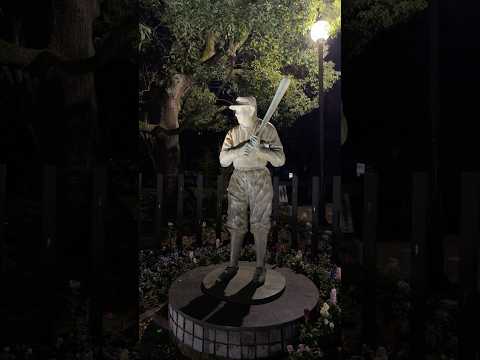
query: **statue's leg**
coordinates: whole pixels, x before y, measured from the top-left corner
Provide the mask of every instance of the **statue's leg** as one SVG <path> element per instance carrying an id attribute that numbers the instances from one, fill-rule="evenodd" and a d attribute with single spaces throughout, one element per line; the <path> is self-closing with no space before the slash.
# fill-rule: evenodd
<path id="1" fill-rule="evenodd" d="M 254 236 L 255 243 L 256 259 L 256 267 L 265 267 L 265 261 L 267 245 L 269 230 L 257 229 L 256 230 L 252 230 L 252 232 Z"/>
<path id="2" fill-rule="evenodd" d="M 245 236 L 245 232 L 235 231 L 230 231 L 231 237 L 231 246 L 230 261 L 229 266 L 234 267 L 238 267 L 238 264 L 243 242 Z"/>
<path id="3" fill-rule="evenodd" d="M 256 262 L 258 282 L 263 284 L 265 280 L 265 260 L 268 236 L 271 224 L 272 201 L 273 197 L 273 190 L 269 171 L 266 169 L 263 171 L 255 172 L 251 179 L 251 188 L 252 190 L 249 195 L 249 199 L 251 212 L 250 222 L 251 226 L 251 230 L 254 236 L 256 255 Z"/>
<path id="4" fill-rule="evenodd" d="M 231 237 L 230 267 L 237 267 L 244 238 L 245 235 L 248 229 L 248 199 L 245 182 L 244 174 L 234 171 L 230 180 L 228 188 L 228 218 L 226 226 L 230 233 Z"/>

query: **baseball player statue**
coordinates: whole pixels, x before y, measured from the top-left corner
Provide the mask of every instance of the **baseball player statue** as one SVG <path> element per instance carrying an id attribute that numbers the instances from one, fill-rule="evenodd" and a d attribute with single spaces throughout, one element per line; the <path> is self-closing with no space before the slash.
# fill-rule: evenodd
<path id="1" fill-rule="evenodd" d="M 234 112 L 239 124 L 227 132 L 219 157 L 221 166 L 227 167 L 233 164 L 234 168 L 228 187 L 228 218 L 226 226 L 231 236 L 231 246 L 230 263 L 221 274 L 219 280 L 223 282 L 228 281 L 234 277 L 238 270 L 238 262 L 244 237 L 248 229 L 248 221 L 250 221 L 250 229 L 255 239 L 256 266 L 253 281 L 260 286 L 264 284 L 266 275 L 265 262 L 268 235 L 271 224 L 271 219 L 273 191 L 270 172 L 266 166 L 268 162 L 275 167 L 280 167 L 285 163 L 285 157 L 282 145 L 275 127 L 266 119 L 262 120 L 258 119 L 256 101 L 255 97 L 238 97 L 237 104 L 229 107 Z"/>

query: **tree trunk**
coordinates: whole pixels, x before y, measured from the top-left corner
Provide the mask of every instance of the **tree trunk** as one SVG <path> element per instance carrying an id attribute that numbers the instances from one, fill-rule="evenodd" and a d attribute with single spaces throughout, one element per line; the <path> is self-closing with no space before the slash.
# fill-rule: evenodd
<path id="1" fill-rule="evenodd" d="M 64 92 L 65 106 L 69 115 L 66 121 L 70 121 L 67 128 L 71 131 L 68 135 L 71 148 L 69 150 L 69 165 L 89 166 L 93 158 L 93 147 L 97 139 L 97 108 L 93 72 L 79 75 L 64 75 L 61 81 Z M 99 12 L 97 0 L 66 0 L 54 2 L 54 19 L 51 37 L 48 48 L 72 60 L 88 58 L 94 56 L 93 35 L 93 23 Z"/>
<path id="2" fill-rule="evenodd" d="M 150 111 L 150 122 L 158 125 L 154 132 L 157 146 L 158 167 L 158 171 L 168 176 L 167 186 L 166 187 L 167 193 L 171 193 L 175 191 L 175 178 L 179 171 L 180 165 L 179 122 L 179 114 L 181 110 L 182 100 L 185 94 L 191 86 L 191 80 L 186 76 L 182 74 L 175 74 L 170 80 L 169 86 L 165 90 L 156 88 L 152 92 Z"/>
<path id="3" fill-rule="evenodd" d="M 94 158 L 93 146 L 97 135 L 97 107 L 93 73 L 72 74 L 61 72 L 55 72 L 55 78 L 63 92 L 63 97 L 59 114 L 63 117 L 65 133 L 64 135 L 65 169 L 64 207 L 66 215 L 63 222 L 64 240 L 60 249 L 72 271 L 80 271 L 84 273 L 90 263 L 87 238 L 91 235 L 88 222 L 90 215 L 90 190 L 91 178 L 88 170 L 92 167 Z M 61 1 L 53 0 L 53 22 L 48 45 L 48 49 L 54 53 L 74 61 L 80 59 L 90 58 L 94 55 L 93 36 L 93 23 L 98 13 L 96 0 L 67 0 Z M 80 254 L 80 262 L 72 260 Z M 68 229 L 76 229 L 68 233 Z"/>
<path id="4" fill-rule="evenodd" d="M 191 85 L 191 80 L 186 76 L 182 74 L 176 74 L 170 78 L 168 86 L 164 89 L 157 87 L 151 89 L 151 93 L 149 105 L 149 111 L 150 123 L 156 125 L 152 133 L 155 139 L 157 172 L 164 174 L 166 177 L 165 188 L 165 194 L 166 208 L 175 208 L 176 181 L 180 166 L 179 120 L 179 116 L 182 104 L 182 99 Z M 171 215 L 175 213 L 172 212 L 166 215 Z"/>
<path id="5" fill-rule="evenodd" d="M 16 46 L 4 40 L 0 39 L 0 64 L 10 65 L 18 65 L 23 66 L 28 65 L 45 49 L 33 49 Z"/>

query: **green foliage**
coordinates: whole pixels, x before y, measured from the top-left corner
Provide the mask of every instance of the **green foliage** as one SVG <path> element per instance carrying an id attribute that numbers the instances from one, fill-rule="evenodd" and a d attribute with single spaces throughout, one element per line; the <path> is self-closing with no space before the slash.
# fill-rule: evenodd
<path id="1" fill-rule="evenodd" d="M 95 24 L 95 30 L 96 36 L 101 36 L 129 20 L 132 21 L 136 16 L 136 8 L 135 3 L 129 0 L 101 0 L 99 3 L 101 12 L 101 16 L 96 19 Z"/>
<path id="2" fill-rule="evenodd" d="M 428 5 L 428 0 L 343 0 L 345 12 L 343 14 L 344 19 L 345 47 L 345 52 L 348 57 L 359 54 L 372 39 L 379 33 L 390 27 L 394 26 L 407 20 L 417 13 L 425 9 Z"/>
<path id="3" fill-rule="evenodd" d="M 307 260 L 301 251 L 296 252 L 290 251 L 277 259 L 276 261 L 281 266 L 285 265 L 298 273 L 303 274 L 313 281 L 319 290 L 320 298 L 328 299 L 330 295 L 330 290 L 338 285 L 335 279 L 332 278 L 331 273 L 333 266 L 328 254 L 323 254 L 319 255 L 318 260 L 313 263 Z"/>
<path id="4" fill-rule="evenodd" d="M 337 306 L 325 302 L 321 305 L 320 312 L 320 316 L 314 321 L 308 321 L 301 327 L 300 338 L 299 340 L 304 344 L 310 347 L 315 348 L 323 347 L 321 341 L 326 339 L 324 338 L 334 334 L 339 330 L 334 328 L 340 324 L 341 314 L 341 309 Z"/>
<path id="5" fill-rule="evenodd" d="M 149 27 L 141 23 L 139 24 L 140 38 L 140 39 L 138 47 L 139 51 L 141 51 L 144 44 L 147 43 L 152 40 L 152 29 Z"/>
<path id="6" fill-rule="evenodd" d="M 194 86 L 186 96 L 184 108 L 179 118 L 183 125 L 198 128 L 223 129 L 226 125 L 224 108 L 236 97 L 249 94 L 257 97 L 260 118 L 265 113 L 281 78 L 286 74 L 292 76 L 292 83 L 279 109 L 279 115 L 284 125 L 288 125 L 298 117 L 317 106 L 316 97 L 318 90 L 318 56 L 315 44 L 310 39 L 309 30 L 319 15 L 331 21 L 333 36 L 340 30 L 340 0 L 323 1 L 317 0 L 260 0 L 256 1 L 220 0 L 140 0 L 140 17 L 142 26 L 151 29 L 151 37 L 143 36 L 142 52 L 145 60 L 144 68 L 151 68 L 150 64 L 158 64 L 157 70 L 167 79 L 178 72 L 190 76 Z M 324 74 L 325 88 L 330 88 L 340 75 L 334 68 L 334 63 L 326 63 Z"/>
<path id="7" fill-rule="evenodd" d="M 182 108 L 182 118 L 184 119 L 183 128 L 208 128 L 223 129 L 227 123 L 225 116 L 221 113 L 222 107 L 217 105 L 217 97 L 206 87 L 194 86 L 186 99 Z"/>

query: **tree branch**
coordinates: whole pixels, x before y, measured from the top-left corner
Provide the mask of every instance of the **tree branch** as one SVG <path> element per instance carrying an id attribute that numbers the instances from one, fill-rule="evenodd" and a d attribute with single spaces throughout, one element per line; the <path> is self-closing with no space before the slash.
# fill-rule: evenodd
<path id="1" fill-rule="evenodd" d="M 1 39 L 0 40 L 0 64 L 8 65 L 27 66 L 41 53 L 48 50 L 46 49 L 34 49 L 19 47 Z"/>
<path id="2" fill-rule="evenodd" d="M 215 46 L 219 36 L 216 32 L 211 32 L 211 31 L 207 33 L 207 35 L 205 47 L 201 56 L 200 61 L 201 63 L 205 63 L 205 62 L 213 57 L 216 53 Z"/>

